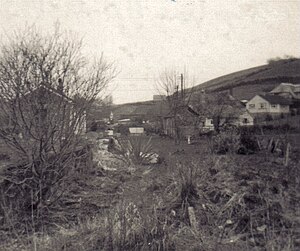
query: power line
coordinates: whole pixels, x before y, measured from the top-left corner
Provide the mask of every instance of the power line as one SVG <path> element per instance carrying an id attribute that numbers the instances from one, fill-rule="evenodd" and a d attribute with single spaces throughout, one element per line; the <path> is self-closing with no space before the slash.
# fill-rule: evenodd
<path id="1" fill-rule="evenodd" d="M 144 80 L 148 81 L 152 80 L 156 80 L 156 78 L 148 78 L 144 77 L 146 78 L 116 78 L 116 80 L 120 80 L 131 81 L 135 81 Z"/>
<path id="2" fill-rule="evenodd" d="M 123 89 L 124 90 L 120 89 L 122 90 L 115 90 L 112 92 L 121 92 L 119 91 L 124 92 L 138 92 L 153 91 L 158 91 L 155 89 L 139 89 L 141 90 L 131 89 L 127 90 Z"/>

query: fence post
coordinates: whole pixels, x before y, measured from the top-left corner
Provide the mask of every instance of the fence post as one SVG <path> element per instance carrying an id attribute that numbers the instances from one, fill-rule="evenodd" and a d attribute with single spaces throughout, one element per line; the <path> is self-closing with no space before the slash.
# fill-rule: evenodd
<path id="1" fill-rule="evenodd" d="M 274 141 L 273 137 L 272 137 L 269 142 L 268 146 L 267 147 L 267 151 L 271 151 L 273 142 Z"/>
<path id="2" fill-rule="evenodd" d="M 291 146 L 290 143 L 288 143 L 286 149 L 284 162 L 284 166 L 287 167 L 289 162 L 289 158 Z"/>

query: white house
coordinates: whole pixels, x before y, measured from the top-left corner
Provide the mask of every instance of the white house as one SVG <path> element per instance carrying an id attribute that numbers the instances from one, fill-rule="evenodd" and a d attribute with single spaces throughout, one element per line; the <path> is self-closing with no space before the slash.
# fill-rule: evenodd
<path id="1" fill-rule="evenodd" d="M 273 95 L 257 95 L 247 102 L 246 107 L 250 114 L 257 115 L 266 115 L 268 114 L 272 116 L 277 116 L 283 114 L 287 114 L 291 111 L 290 110 L 291 101 L 281 96 Z"/>
<path id="2" fill-rule="evenodd" d="M 203 124 L 203 128 L 213 130 L 214 128 L 213 119 L 209 118 L 205 118 L 205 120 Z"/>
<path id="3" fill-rule="evenodd" d="M 278 95 L 286 98 L 293 99 L 300 99 L 300 84 L 285 83 L 281 83 L 281 84 L 274 88 L 270 93 L 276 95 Z"/>

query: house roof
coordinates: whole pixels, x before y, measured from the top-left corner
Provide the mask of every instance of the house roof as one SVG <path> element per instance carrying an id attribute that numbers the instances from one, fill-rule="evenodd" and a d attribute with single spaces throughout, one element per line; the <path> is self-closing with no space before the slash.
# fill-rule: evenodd
<path id="1" fill-rule="evenodd" d="M 199 116 L 199 114 L 196 110 L 195 112 L 194 108 L 190 105 L 189 104 L 187 108 L 189 112 L 196 116 Z"/>
<path id="2" fill-rule="evenodd" d="M 296 84 L 298 85 L 294 85 L 294 92 L 296 93 L 300 93 L 300 84 Z"/>
<path id="3" fill-rule="evenodd" d="M 24 96 L 31 95 L 34 93 L 40 92 L 44 90 L 44 91 L 48 91 L 48 92 L 56 95 L 63 98 L 65 100 L 69 102 L 71 102 L 75 101 L 63 93 L 60 92 L 56 89 L 52 87 L 48 86 L 44 84 L 42 84 L 35 89 L 24 94 Z"/>
<path id="4" fill-rule="evenodd" d="M 275 104 L 288 105 L 292 104 L 292 102 L 290 100 L 280 96 L 274 95 L 257 95 L 259 96 L 267 101 L 271 104 Z"/>
<path id="5" fill-rule="evenodd" d="M 69 101 L 73 101 L 73 99 L 69 97 L 63 92 L 61 92 L 56 89 L 55 88 L 44 85 L 41 85 L 41 87 L 42 87 L 54 94 L 55 94 Z"/>
<path id="6" fill-rule="evenodd" d="M 243 114 L 248 112 L 244 106 L 227 105 L 226 105 L 222 108 L 223 110 L 220 115 L 223 118 L 237 118 L 241 116 Z"/>
<path id="7" fill-rule="evenodd" d="M 281 84 L 274 88 L 270 93 L 276 94 L 281 93 L 289 93 L 293 94 L 298 93 L 300 92 L 300 84 L 285 83 L 281 83 Z"/>

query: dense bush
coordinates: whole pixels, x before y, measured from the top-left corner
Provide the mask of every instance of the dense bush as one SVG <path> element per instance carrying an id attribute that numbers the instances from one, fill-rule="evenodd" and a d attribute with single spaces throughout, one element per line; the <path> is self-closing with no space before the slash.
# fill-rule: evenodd
<path id="1" fill-rule="evenodd" d="M 267 120 L 265 121 L 272 121 L 273 119 L 273 117 L 269 114 L 267 114 L 265 119 Z"/>
<path id="2" fill-rule="evenodd" d="M 248 133 L 253 135 L 257 134 L 256 135 L 264 134 L 279 133 L 293 132 L 297 131 L 297 128 L 293 127 L 289 124 L 285 123 L 286 124 L 278 125 L 272 125 L 274 124 L 266 125 L 261 125 L 247 126 L 246 129 Z M 243 127 L 241 131 L 245 130 Z"/>
<path id="3" fill-rule="evenodd" d="M 231 128 L 226 128 L 222 130 L 218 134 L 211 136 L 210 145 L 211 151 L 214 153 L 221 154 L 232 153 L 236 153 L 240 147 L 240 134 L 238 129 L 234 127 L 229 127 Z"/>
<path id="4" fill-rule="evenodd" d="M 97 123 L 94 121 L 93 121 L 90 126 L 90 131 L 95 131 L 93 132 L 97 131 L 98 127 Z"/>
<path id="5" fill-rule="evenodd" d="M 248 154 L 252 154 L 259 151 L 259 147 L 255 133 L 257 128 L 246 127 L 244 128 L 237 128 L 231 127 L 221 131 L 219 134 L 213 135 L 209 137 L 210 146 L 212 153 L 222 154 L 231 153 Z"/>
<path id="6" fill-rule="evenodd" d="M 241 128 L 240 131 L 241 135 L 240 136 L 240 148 L 238 149 L 238 153 L 241 154 L 252 154 L 258 151 L 259 151 L 259 147 L 257 138 L 253 132 L 247 128 Z"/>
<path id="7" fill-rule="evenodd" d="M 4 153 L 0 153 L 0 161 L 6 161 L 10 159 L 10 156 L 8 154 Z"/>
<path id="8" fill-rule="evenodd" d="M 144 124 L 143 126 L 147 135 L 149 135 L 158 134 L 158 135 L 162 134 L 162 129 L 156 126 L 149 124 Z"/>
<path id="9" fill-rule="evenodd" d="M 90 62 L 88 58 L 82 52 L 82 41 L 68 32 L 61 31 L 58 26 L 50 33 L 41 32 L 33 25 L 19 31 L 13 32 L 11 37 L 1 44 L 0 53 L 0 121 L 9 119 L 10 123 L 0 128 L 0 144 L 4 142 L 11 152 L 9 164 L 1 165 L 0 190 L 0 226 L 1 238 L 3 229 L 9 228 L 11 233 L 40 230 L 51 221 L 48 213 L 59 209 L 59 204 L 62 194 L 67 191 L 69 178 L 74 174 L 90 152 L 82 136 L 86 129 L 86 112 L 91 109 L 93 103 L 115 76 L 114 66 L 105 60 L 103 56 Z M 87 163 L 84 167 L 89 167 Z"/>

